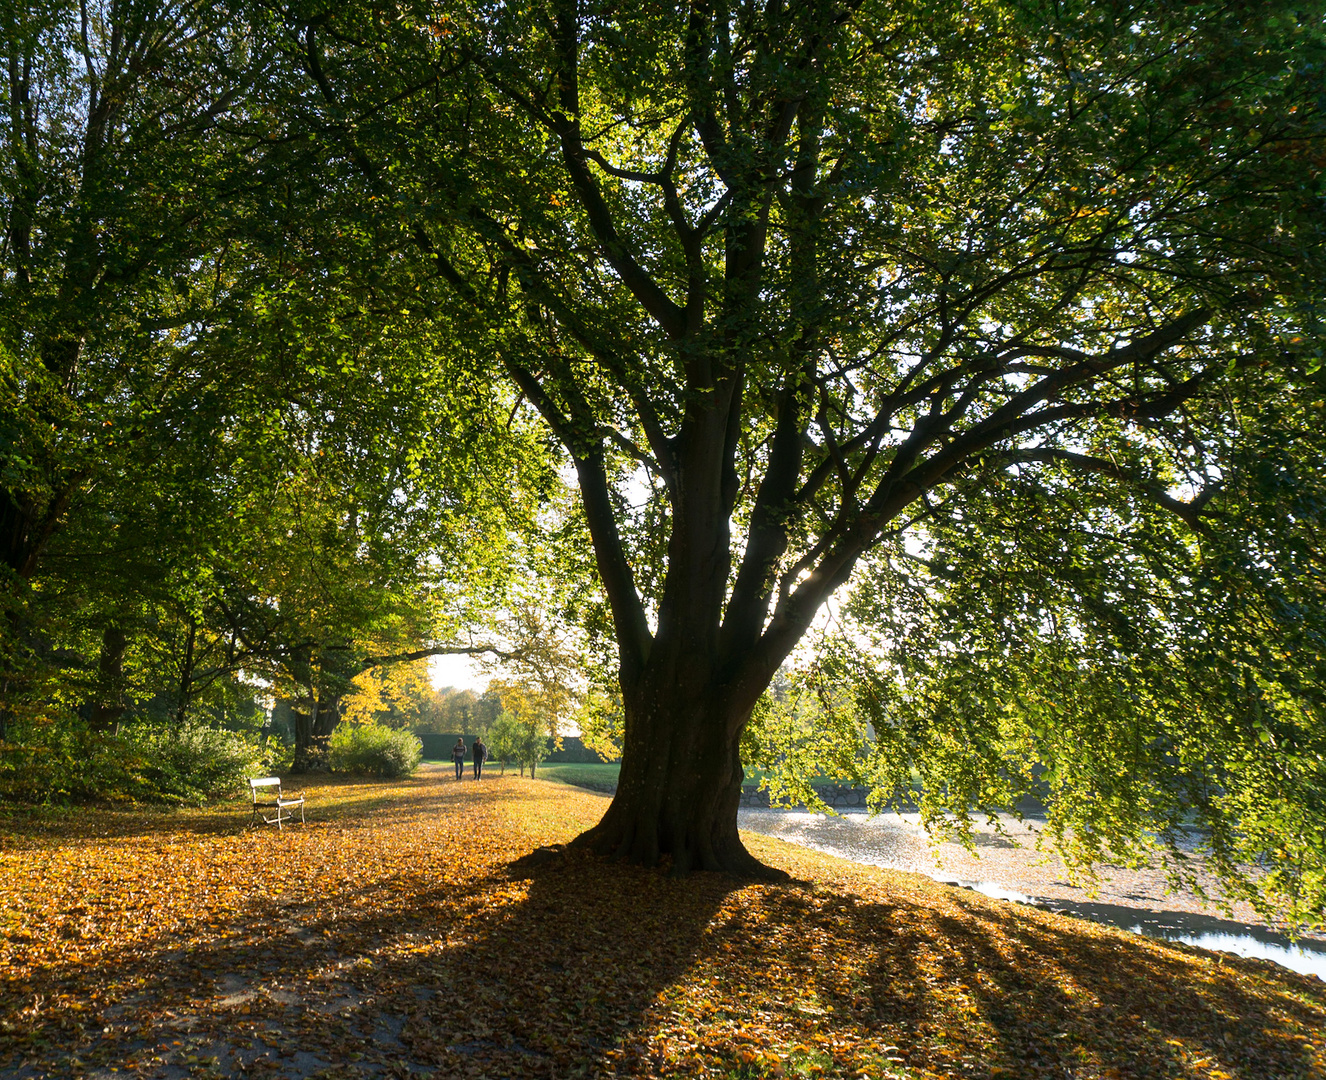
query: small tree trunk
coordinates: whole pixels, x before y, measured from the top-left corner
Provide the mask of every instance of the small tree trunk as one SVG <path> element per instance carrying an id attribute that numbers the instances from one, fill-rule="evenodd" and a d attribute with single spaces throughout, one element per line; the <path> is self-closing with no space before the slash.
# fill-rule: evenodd
<path id="1" fill-rule="evenodd" d="M 15 658 L 9 650 L 18 650 L 20 623 L 17 612 L 4 603 L 8 598 L 0 592 L 0 621 L 0 626 L 9 632 L 7 641 L 0 641 L 0 744 L 8 742 L 11 734 L 11 726 L 14 716 L 11 695 L 16 692 L 20 684 L 14 670 Z"/>
<path id="2" fill-rule="evenodd" d="M 114 732 L 125 709 L 123 698 L 123 663 L 127 642 L 125 632 L 113 622 L 105 627 L 101 646 L 96 694 L 89 721 L 90 729 L 96 732 Z"/>
<path id="3" fill-rule="evenodd" d="M 178 692 L 178 701 L 175 720 L 176 732 L 182 730 L 186 719 L 188 706 L 192 693 L 192 675 L 194 666 L 197 624 L 196 619 L 190 618 L 184 658 L 181 664 Z"/>

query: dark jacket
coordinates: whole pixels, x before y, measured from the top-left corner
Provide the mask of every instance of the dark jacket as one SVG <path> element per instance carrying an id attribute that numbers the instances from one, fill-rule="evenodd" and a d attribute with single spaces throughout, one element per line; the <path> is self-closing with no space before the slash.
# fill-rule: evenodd
<path id="1" fill-rule="evenodd" d="M 487 746 L 480 740 L 476 740 L 472 749 L 472 754 L 474 762 L 482 762 L 486 760 L 487 752 Z"/>

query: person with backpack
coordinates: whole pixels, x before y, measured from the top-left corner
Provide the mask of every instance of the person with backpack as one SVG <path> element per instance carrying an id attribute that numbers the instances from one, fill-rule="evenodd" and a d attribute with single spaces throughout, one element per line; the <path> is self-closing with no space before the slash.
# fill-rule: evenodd
<path id="1" fill-rule="evenodd" d="M 481 778 L 482 767 L 487 755 L 487 747 L 480 735 L 475 741 L 472 748 L 473 764 L 473 771 L 474 779 L 477 780 Z"/>
<path id="2" fill-rule="evenodd" d="M 455 776 L 456 780 L 462 780 L 465 757 L 467 752 L 463 737 L 459 737 L 453 748 L 452 753 L 453 762 L 455 767 Z"/>

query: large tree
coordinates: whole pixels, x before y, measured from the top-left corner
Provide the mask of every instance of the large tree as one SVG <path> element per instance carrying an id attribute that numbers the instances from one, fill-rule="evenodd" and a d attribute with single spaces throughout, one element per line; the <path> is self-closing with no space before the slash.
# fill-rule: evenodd
<path id="1" fill-rule="evenodd" d="M 45 549 L 79 499 L 162 416 L 163 404 L 199 377 L 195 368 L 179 361 L 188 341 L 216 319 L 225 240 L 235 209 L 250 192 L 248 142 L 227 130 L 247 104 L 240 91 L 263 61 L 248 30 L 212 6 L 133 0 L 81 4 L 57 2 L 0 7 L 0 30 L 5 68 L 0 84 L 0 300 L 0 372 L 2 376 L 4 469 L 0 476 L 0 561 L 8 575 L 30 580 Z"/>
<path id="2" fill-rule="evenodd" d="M 101 527 L 100 551 L 116 546 L 116 525 L 127 515 L 108 488 L 181 443 L 203 398 L 223 381 L 217 369 L 200 370 L 190 344 L 225 318 L 227 249 L 237 210 L 253 191 L 251 142 L 230 129 L 249 102 L 240 92 L 264 60 L 249 29 L 215 6 L 145 0 L 53 3 L 0 5 L 0 220 L 0 610 L 0 740 L 17 702 L 43 693 L 27 676 L 43 668 L 44 616 L 28 604 L 51 599 L 39 580 L 53 540 L 76 518 L 87 535 Z M 103 622 L 96 725 L 113 724 L 127 636 L 112 611 Z M 138 494 L 120 490 L 126 504 Z"/>
<path id="3" fill-rule="evenodd" d="M 928 528 L 981 528 L 981 506 L 1008 476 L 1039 490 L 1056 513 L 1106 525 L 1137 504 L 1163 507 L 1166 529 L 1200 535 L 1239 510 L 1218 449 L 1240 440 L 1239 414 L 1311 391 L 1320 342 L 1312 306 L 1322 273 L 1322 27 L 1320 5 L 844 2 L 642 5 L 548 0 L 527 5 L 349 4 L 292 17 L 291 57 L 307 77 L 292 122 L 359 173 L 366 199 L 394 208 L 421 271 L 472 326 L 459 345 L 496 360 L 571 455 L 618 645 L 625 726 L 621 782 L 607 814 L 585 840 L 602 851 L 689 868 L 759 871 L 737 838 L 741 735 L 760 695 L 826 600 L 880 544 Z M 1172 551 L 1196 560 L 1199 542 Z"/>

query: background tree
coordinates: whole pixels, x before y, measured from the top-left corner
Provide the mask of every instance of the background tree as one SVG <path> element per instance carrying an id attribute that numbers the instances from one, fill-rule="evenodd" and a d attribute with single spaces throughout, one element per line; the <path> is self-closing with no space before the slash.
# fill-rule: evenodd
<path id="1" fill-rule="evenodd" d="M 27 629 L 5 638 L 6 651 L 34 653 L 45 676 L 28 687 L 32 710 L 51 719 L 78 705 L 94 727 L 110 729 L 130 705 L 171 699 L 177 729 L 202 694 L 221 694 L 241 676 L 263 679 L 297 702 L 295 732 L 300 766 L 340 719 L 339 698 L 364 668 L 449 651 L 471 651 L 514 561 L 508 538 L 525 530 L 549 478 L 540 441 L 511 410 L 512 393 L 492 393 L 490 382 L 448 365 L 446 320 L 422 316 L 403 323 L 400 282 L 392 282 L 393 247 L 372 218 L 329 236 L 319 221 L 355 194 L 274 157 L 259 134 L 245 133 L 263 167 L 283 167 L 286 179 L 256 211 L 250 186 L 231 204 L 230 230 L 210 236 L 216 250 L 177 273 L 169 294 L 187 325 L 150 337 L 156 369 L 128 373 L 115 407 L 134 420 L 98 436 L 103 455 L 28 573 L 41 602 L 26 608 Z M 5 416 L 26 439 L 41 436 L 40 417 L 18 408 Z M 322 259 L 340 260 L 328 278 Z"/>
<path id="2" fill-rule="evenodd" d="M 433 711 L 434 699 L 427 665 L 418 662 L 387 665 L 371 668 L 357 675 L 341 705 L 341 719 L 353 723 L 376 723 L 386 727 L 409 730 L 418 730 L 436 722 Z"/>
<path id="3" fill-rule="evenodd" d="M 7 620 L 0 678 L 0 735 L 23 694 L 20 668 L 33 651 L 32 631 L 43 617 L 24 613 L 32 579 L 52 539 L 86 504 L 85 496 L 139 454 L 151 455 L 159 444 L 161 409 L 182 392 L 197 393 L 214 375 L 177 362 L 180 344 L 218 317 L 214 278 L 225 260 L 222 242 L 234 209 L 249 193 L 245 142 L 232 128 L 251 100 L 240 92 L 265 60 L 252 29 L 221 9 L 128 0 L 102 4 L 5 4 L 0 12 L 5 71 L 0 87 L 0 450 L 0 589 Z M 107 620 L 103 669 L 119 669 L 122 630 Z M 109 723 L 118 706 L 106 699 L 98 723 Z"/>
<path id="4" fill-rule="evenodd" d="M 498 757 L 504 762 L 512 759 L 519 765 L 522 777 L 527 767 L 533 779 L 537 766 L 560 741 L 550 734 L 547 716 L 543 709 L 539 691 L 528 682 L 506 682 L 497 689 L 503 705 L 503 711 L 494 722 L 489 734 L 490 739 L 496 738 L 496 751 L 490 747 L 490 755 Z"/>
<path id="5" fill-rule="evenodd" d="M 505 774 L 505 768 L 508 762 L 519 758 L 519 745 L 522 734 L 522 725 L 511 712 L 503 710 L 493 720 L 488 728 L 485 739 L 490 759 L 501 762 L 501 775 Z"/>
<path id="6" fill-rule="evenodd" d="M 433 718 L 431 730 L 441 733 L 457 733 L 467 737 L 480 733 L 487 733 L 501 710 L 501 705 L 496 695 L 486 692 L 482 695 L 468 689 L 458 690 L 453 687 L 443 687 L 434 692 Z"/>

